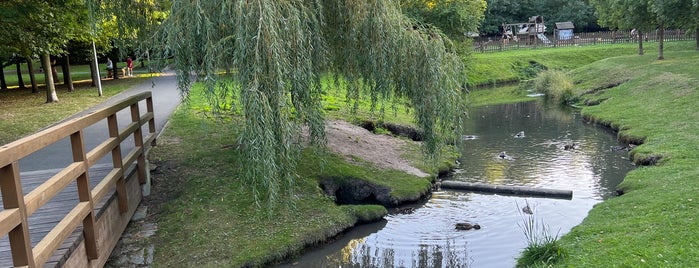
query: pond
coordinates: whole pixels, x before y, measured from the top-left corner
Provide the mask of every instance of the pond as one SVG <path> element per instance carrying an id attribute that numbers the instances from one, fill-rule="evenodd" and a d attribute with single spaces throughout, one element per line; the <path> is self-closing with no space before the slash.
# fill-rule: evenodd
<path id="1" fill-rule="evenodd" d="M 449 190 L 436 190 L 430 199 L 386 216 L 384 221 L 358 226 L 345 234 L 332 243 L 311 251 L 281 267 L 514 267 L 518 256 L 527 243 L 522 227 L 525 220 L 532 216 L 537 223 L 547 227 L 547 235 L 561 236 L 580 223 L 595 204 L 616 195 L 615 188 L 634 166 L 628 159 L 627 151 L 611 150 L 620 145 L 614 133 L 605 128 L 585 123 L 577 111 L 545 106 L 540 100 L 522 103 L 472 108 L 466 126 L 459 166 L 450 180 L 565 190 L 573 190 L 572 200 L 509 196 Z M 483 228 L 479 230 L 455 230 L 455 224 L 464 222 L 477 223 Z M 521 211 L 526 205 L 534 212 L 531 216 Z M 499 157 L 500 152 L 506 152 L 506 158 Z"/>

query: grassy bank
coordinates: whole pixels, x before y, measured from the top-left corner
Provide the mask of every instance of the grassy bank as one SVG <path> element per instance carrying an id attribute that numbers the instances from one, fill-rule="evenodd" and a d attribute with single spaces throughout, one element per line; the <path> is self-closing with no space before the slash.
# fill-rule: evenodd
<path id="1" fill-rule="evenodd" d="M 694 50 L 667 52 L 663 61 L 657 61 L 657 52 L 642 56 L 626 56 L 607 59 L 576 69 L 569 74 L 576 83 L 574 90 L 581 103 L 599 103 L 599 105 L 583 107 L 582 113 L 594 121 L 617 129 L 622 140 L 642 143 L 629 153 L 635 163 L 655 164 L 648 166 L 643 166 L 629 173 L 619 188 L 625 193 L 621 196 L 604 202 L 596 206 L 582 224 L 576 227 L 560 240 L 568 253 L 561 266 L 586 267 L 693 267 L 699 260 L 699 227 L 697 213 L 699 206 L 699 157 L 698 152 L 699 114 L 696 109 L 699 105 L 699 52 Z"/>
<path id="2" fill-rule="evenodd" d="M 584 116 L 593 121 L 616 129 L 621 140 L 641 144 L 628 154 L 634 162 L 644 165 L 629 173 L 619 188 L 624 194 L 595 206 L 584 221 L 560 239 L 559 244 L 565 252 L 563 260 L 555 265 L 563 267 L 694 267 L 699 260 L 697 212 L 699 197 L 699 169 L 695 168 L 699 161 L 697 137 L 699 113 L 695 110 L 699 102 L 699 53 L 692 42 L 667 43 L 665 60 L 657 62 L 657 43 L 646 44 L 646 55 L 638 56 L 635 46 L 568 48 L 488 54 L 475 54 L 473 66 L 479 66 L 469 76 L 473 84 L 486 85 L 526 78 L 520 66 L 526 62 L 536 62 L 550 69 L 564 70 L 573 84 L 573 95 Z M 516 101 L 523 94 L 515 89 L 500 89 L 492 91 L 486 89 L 473 91 L 469 99 L 476 105 Z"/>
<path id="3" fill-rule="evenodd" d="M 130 79 L 108 80 L 103 81 L 103 96 L 99 98 L 96 87 L 90 87 L 90 81 L 76 83 L 74 92 L 69 91 L 63 86 L 58 86 L 56 91 L 60 102 L 46 104 L 46 93 L 42 87 L 40 93 L 32 94 L 30 89 L 21 89 L 0 90 L 0 136 L 0 145 L 10 142 L 53 124 L 83 110 L 93 106 L 141 82 L 145 79 Z"/>
<path id="4" fill-rule="evenodd" d="M 284 205 L 272 208 L 255 206 L 252 192 L 236 177 L 240 172 L 240 156 L 236 148 L 237 118 L 213 119 L 205 111 L 209 110 L 201 94 L 201 84 L 193 88 L 190 102 L 178 108 L 170 121 L 169 126 L 159 140 L 159 145 L 152 150 L 150 158 L 158 166 L 154 178 L 154 192 L 158 193 L 163 208 L 158 215 L 158 243 L 154 262 L 156 267 L 224 267 L 261 266 L 300 252 L 305 246 L 319 243 L 360 222 L 379 219 L 387 213 L 387 209 L 379 205 L 338 205 L 319 188 L 320 181 L 331 179 L 340 184 L 347 180 L 359 179 L 375 185 L 391 188 L 391 196 L 400 199 L 412 199 L 426 191 L 430 186 L 431 178 L 420 178 L 398 171 L 375 168 L 356 158 L 351 165 L 344 158 L 325 151 L 309 148 L 303 152 L 299 160 L 297 186 L 292 197 L 284 197 Z M 328 117 L 349 120 L 347 106 L 333 92 L 324 101 Z M 406 115 L 394 114 L 400 118 Z"/>
<path id="5" fill-rule="evenodd" d="M 600 45 L 588 46 L 530 49 L 512 50 L 494 53 L 474 53 L 469 56 L 464 57 L 464 61 L 467 66 L 466 74 L 471 88 L 476 87 L 490 86 L 533 78 L 539 70 L 549 68 L 567 70 L 571 70 L 605 58 L 627 55 L 638 55 L 638 44 L 627 44 Z M 667 51 L 688 50 L 694 49 L 692 42 L 669 42 L 664 44 Z M 644 53 L 657 55 L 658 42 L 644 43 Z"/>

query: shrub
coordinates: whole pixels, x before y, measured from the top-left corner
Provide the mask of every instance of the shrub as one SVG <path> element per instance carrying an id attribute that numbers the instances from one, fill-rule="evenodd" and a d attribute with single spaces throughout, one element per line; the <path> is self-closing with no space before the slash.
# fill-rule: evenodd
<path id="1" fill-rule="evenodd" d="M 573 84 L 571 80 L 565 72 L 558 70 L 549 70 L 540 73 L 533 81 L 532 84 L 534 90 L 545 94 L 548 99 L 557 103 L 566 104 L 564 103 L 574 102 L 574 98 L 572 88 L 573 88 Z"/>

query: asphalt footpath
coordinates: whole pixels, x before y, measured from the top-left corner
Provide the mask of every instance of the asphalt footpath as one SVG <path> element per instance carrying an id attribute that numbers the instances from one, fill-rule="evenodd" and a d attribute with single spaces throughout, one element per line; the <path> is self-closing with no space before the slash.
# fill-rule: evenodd
<path id="1" fill-rule="evenodd" d="M 181 96 L 177 86 L 176 74 L 172 71 L 167 71 L 144 82 L 114 96 L 69 118 L 75 118 L 114 104 L 133 95 L 148 91 L 152 92 L 156 130 L 158 135 L 166 125 L 170 116 L 181 102 Z M 67 167 L 72 161 L 72 155 L 69 138 L 65 138 L 38 151 L 20 160 L 19 165 L 21 172 L 57 169 Z M 83 130 L 86 151 L 90 150 L 109 137 L 106 119 Z M 129 109 L 127 108 L 116 114 L 120 129 L 131 121 Z M 133 142 L 131 138 L 122 142 L 122 156 L 133 147 Z M 109 155 L 100 160 L 99 164 L 111 164 L 111 156 Z M 145 110 L 144 103 L 141 109 Z"/>

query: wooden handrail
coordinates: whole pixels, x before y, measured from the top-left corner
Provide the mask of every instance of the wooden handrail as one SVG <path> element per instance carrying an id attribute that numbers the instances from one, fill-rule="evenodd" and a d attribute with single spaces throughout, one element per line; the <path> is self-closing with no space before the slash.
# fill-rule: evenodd
<path id="1" fill-rule="evenodd" d="M 0 213 L 0 237 L 8 234 L 14 266 L 42 267 L 72 232 L 82 226 L 87 259 L 99 259 L 97 247 L 97 232 L 95 226 L 95 205 L 109 193 L 109 189 L 116 189 L 120 213 L 126 212 L 128 208 L 125 186 L 126 171 L 134 167 L 141 183 L 146 183 L 146 153 L 155 140 L 155 125 L 151 92 L 144 92 L 127 98 L 111 106 L 53 126 L 0 147 L 0 188 L 4 207 Z M 50 178 L 26 194 L 22 190 L 18 164 L 21 159 L 69 136 L 71 149 L 72 162 Z M 29 226 L 28 217 L 45 205 L 72 182 L 76 182 L 78 191 L 76 198 L 78 202 L 46 236 L 33 247 L 29 235 Z M 89 152 L 85 151 L 84 129 L 97 123 L 107 118 L 108 137 Z M 109 153 L 111 152 L 113 163 L 113 170 L 98 183 L 94 189 L 90 189 L 89 169 Z M 118 112 L 130 108 L 132 122 L 120 130 L 116 118 Z M 133 147 L 122 162 L 121 151 L 122 142 L 133 135 Z M 139 103 L 144 100 L 147 112 L 140 114 Z M 141 127 L 148 123 L 148 133 L 142 133 Z"/>

